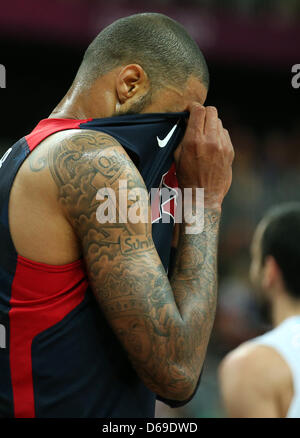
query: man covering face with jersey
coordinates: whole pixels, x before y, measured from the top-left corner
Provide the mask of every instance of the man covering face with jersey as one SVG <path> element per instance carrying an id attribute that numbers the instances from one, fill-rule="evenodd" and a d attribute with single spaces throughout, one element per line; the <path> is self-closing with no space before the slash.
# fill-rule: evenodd
<path id="1" fill-rule="evenodd" d="M 103 30 L 89 46 L 71 88 L 47 119 L 43 119 L 32 132 L 19 140 L 1 162 L 0 180 L 0 322 L 6 337 L 5 348 L 0 348 L 0 417 L 153 417 L 156 397 L 174 406 L 186 403 L 193 395 L 198 384 L 214 319 L 217 290 L 217 255 L 218 231 L 223 199 L 231 185 L 231 166 L 234 154 L 228 131 L 224 129 L 215 107 L 203 107 L 208 89 L 208 72 L 202 53 L 183 27 L 168 17 L 158 14 L 139 14 L 118 20 Z M 129 220 L 136 198 L 120 196 L 125 188 L 132 193 L 147 193 L 145 204 L 150 205 L 150 195 L 155 188 L 153 210 L 143 221 Z M 173 239 L 172 199 L 189 188 L 191 196 L 183 196 L 186 207 L 193 213 L 187 221 L 184 215 L 177 229 L 177 238 Z M 110 199 L 111 220 L 102 220 L 101 207 Z M 204 209 L 197 210 L 196 191 L 204 188 Z M 169 268 L 172 239 L 178 243 L 172 271 Z M 163 200 L 157 188 L 170 187 L 170 196 Z M 203 228 L 192 235 L 187 229 L 203 222 Z M 169 223 L 163 220 L 163 214 L 171 219 Z"/>

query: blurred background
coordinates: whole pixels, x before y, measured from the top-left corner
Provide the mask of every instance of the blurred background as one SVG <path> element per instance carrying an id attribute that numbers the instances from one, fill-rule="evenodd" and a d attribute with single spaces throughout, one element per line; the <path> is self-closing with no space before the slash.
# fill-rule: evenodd
<path id="1" fill-rule="evenodd" d="M 292 87 L 292 66 L 300 63 L 300 0 L 164 0 L 140 1 L 116 0 L 11 0 L 2 4 L 0 10 L 0 63 L 6 67 L 6 88 L 0 89 L 0 156 L 19 138 L 29 133 L 40 120 L 47 117 L 69 88 L 88 44 L 102 28 L 118 18 L 138 12 L 162 12 L 182 23 L 198 43 L 207 60 L 211 77 L 211 86 L 206 104 L 216 106 L 225 126 L 230 132 L 236 152 L 233 184 L 224 204 L 219 256 L 219 304 L 212 338 L 209 347 L 201 385 L 193 401 L 183 408 L 172 411 L 160 402 L 157 406 L 157 417 L 225 417 L 218 391 L 217 368 L 224 355 L 242 342 L 263 332 L 268 328 L 259 314 L 248 277 L 249 265 L 249 247 L 255 226 L 267 209 L 276 203 L 300 199 L 300 90 Z"/>

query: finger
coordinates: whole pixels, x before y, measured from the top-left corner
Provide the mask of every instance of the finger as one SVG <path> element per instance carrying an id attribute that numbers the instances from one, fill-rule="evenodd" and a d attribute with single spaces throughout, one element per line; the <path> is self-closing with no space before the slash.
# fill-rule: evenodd
<path id="1" fill-rule="evenodd" d="M 221 119 L 218 119 L 218 134 L 221 141 L 222 148 L 227 152 L 229 153 L 231 148 L 231 145 L 229 141 L 228 143 L 228 138 L 225 133 L 226 130 L 224 129 L 223 124 Z"/>
<path id="2" fill-rule="evenodd" d="M 225 134 L 225 130 L 223 126 L 222 120 L 220 119 L 218 119 L 218 134 L 220 138 L 221 142 L 223 148 L 228 149 L 228 144 L 227 146 L 228 140 Z"/>
<path id="3" fill-rule="evenodd" d="M 222 146 L 227 153 L 229 157 L 230 162 L 232 163 L 234 159 L 234 151 L 230 136 L 228 130 L 223 127 L 223 124 L 221 119 L 218 119 L 218 136 L 219 134 L 221 140 Z"/>
<path id="4" fill-rule="evenodd" d="M 223 125 L 221 119 L 218 119 L 217 127 L 218 133 L 218 135 L 222 138 L 224 136 L 224 132 L 223 132 L 224 130 Z"/>
<path id="5" fill-rule="evenodd" d="M 204 132 L 207 135 L 216 135 L 218 131 L 218 112 L 216 108 L 211 106 L 207 107 L 206 108 L 206 114 Z"/>
<path id="6" fill-rule="evenodd" d="M 231 162 L 232 163 L 234 159 L 235 155 L 235 154 L 232 142 L 230 136 L 230 135 L 227 129 L 223 129 L 224 134 L 223 134 L 226 141 L 226 145 L 229 150 L 229 151 Z"/>
<path id="7" fill-rule="evenodd" d="M 205 119 L 206 110 L 204 106 L 198 103 L 193 102 L 189 104 L 188 109 L 190 113 L 190 115 L 187 129 L 192 132 L 193 136 L 195 132 L 198 133 L 203 134 L 204 131 Z"/>
<path id="8" fill-rule="evenodd" d="M 230 137 L 229 133 L 227 129 L 224 129 L 224 134 L 227 142 L 232 146 L 231 138 Z"/>
<path id="9" fill-rule="evenodd" d="M 220 137 L 222 144 L 225 148 L 230 148 L 228 147 L 232 146 L 228 131 L 223 127 L 223 124 L 221 119 L 218 119 L 218 134 Z"/>

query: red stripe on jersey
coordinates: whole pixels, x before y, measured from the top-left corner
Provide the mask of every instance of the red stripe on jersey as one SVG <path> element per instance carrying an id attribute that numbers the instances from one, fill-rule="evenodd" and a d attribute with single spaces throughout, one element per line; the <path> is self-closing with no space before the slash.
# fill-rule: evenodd
<path id="1" fill-rule="evenodd" d="M 35 128 L 30 134 L 25 137 L 30 150 L 31 151 L 42 141 L 47 137 L 57 132 L 65 130 L 74 129 L 79 129 L 80 124 L 93 120 L 92 118 L 83 120 L 61 119 L 50 118 L 41 120 Z"/>
<path id="2" fill-rule="evenodd" d="M 176 170 L 175 163 L 173 163 L 171 167 L 167 173 L 164 177 L 163 181 L 165 184 L 167 186 L 171 188 L 178 188 L 178 182 L 176 174 Z"/>
<path id="3" fill-rule="evenodd" d="M 12 293 L 10 302 L 11 308 L 9 313 L 10 323 L 10 361 L 15 417 L 28 418 L 35 417 L 34 393 L 33 386 L 31 348 L 33 339 L 37 335 L 60 321 L 77 306 L 83 301 L 88 284 L 82 259 L 68 265 L 57 266 L 34 262 L 18 255 L 16 271 L 12 286 Z"/>

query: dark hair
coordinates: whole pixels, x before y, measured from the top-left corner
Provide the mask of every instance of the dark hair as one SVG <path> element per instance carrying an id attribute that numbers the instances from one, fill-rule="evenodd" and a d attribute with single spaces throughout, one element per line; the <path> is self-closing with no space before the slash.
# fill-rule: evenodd
<path id="1" fill-rule="evenodd" d="M 295 202 L 283 204 L 271 209 L 264 218 L 266 225 L 262 236 L 261 243 L 262 262 L 264 262 L 266 257 L 269 255 L 273 256 L 281 270 L 287 291 L 292 297 L 300 299 L 300 203 Z"/>
<path id="2" fill-rule="evenodd" d="M 184 86 L 189 76 L 194 74 L 208 89 L 209 83 L 209 75 L 207 65 L 204 57 L 198 46 L 182 25 L 167 16 L 156 13 L 142 13 L 119 19 L 100 32 L 87 49 L 77 75 L 82 80 L 92 82 L 97 78 L 123 63 L 136 63 L 142 66 L 149 78 L 151 84 L 159 88 L 171 83 L 180 88 Z"/>

